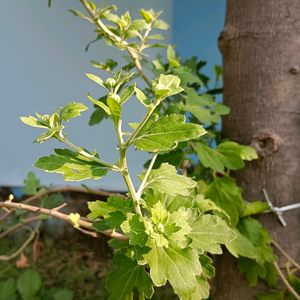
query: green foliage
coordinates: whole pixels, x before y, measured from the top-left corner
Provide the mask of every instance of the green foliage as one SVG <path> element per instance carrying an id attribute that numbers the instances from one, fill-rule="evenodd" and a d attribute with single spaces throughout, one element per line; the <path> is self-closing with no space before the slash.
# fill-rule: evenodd
<path id="1" fill-rule="evenodd" d="M 40 273 L 33 269 L 25 269 L 16 280 L 14 278 L 10 278 L 4 281 L 0 282 L 0 299 L 7 300 L 73 300 L 74 298 L 73 291 L 68 289 L 64 288 L 53 287 L 47 290 L 43 285 L 42 279 Z"/>
<path id="2" fill-rule="evenodd" d="M 32 195 L 36 194 L 38 190 L 40 187 L 40 180 L 36 178 L 35 174 L 33 172 L 29 172 L 26 179 L 24 179 L 24 183 L 25 187 L 24 186 L 23 193 L 26 195 Z"/>
<path id="3" fill-rule="evenodd" d="M 114 250 L 114 268 L 107 278 L 107 287 L 110 293 L 110 299 L 151 299 L 154 286 L 160 287 L 168 282 L 180 299 L 193 300 L 209 298 L 209 279 L 214 276 L 215 271 L 208 254 L 222 254 L 222 244 L 238 259 L 240 268 L 253 286 L 259 278 L 274 286 L 276 278 L 272 264 L 275 260 L 270 244 L 271 238 L 261 224 L 249 216 L 267 210 L 262 202 L 248 203 L 243 199 L 241 189 L 230 175 L 231 170 L 243 169 L 246 161 L 257 159 L 257 154 L 253 148 L 227 140 L 222 140 L 218 127 L 221 117 L 229 113 L 229 108 L 217 101 L 216 97 L 221 91 L 219 84 L 222 73 L 221 66 L 214 66 L 215 84 L 211 90 L 209 79 L 200 69 L 206 64 L 194 57 L 184 62 L 177 54 L 173 46 L 166 46 L 166 62 L 159 56 L 153 61 L 147 60 L 145 53 L 147 49 L 165 46 L 156 42 L 163 38 L 156 30 L 168 30 L 168 25 L 160 18 L 161 12 L 140 9 L 140 18 L 133 20 L 129 12 L 117 16 L 115 5 L 97 7 L 92 1 L 80 0 L 86 12 L 72 11 L 74 15 L 90 22 L 96 27 L 96 41 L 104 39 L 107 44 L 127 52 L 127 64 L 115 71 L 117 63 L 108 58 L 104 63 L 92 61 L 94 67 L 108 73 L 110 77 L 86 74 L 88 78 L 98 85 L 105 95 L 97 99 L 87 93 L 87 97 L 96 109 L 91 116 L 90 125 L 98 124 L 105 118 L 110 119 L 115 127 L 119 158 L 114 164 L 102 160 L 97 152 L 91 152 L 70 142 L 64 133 L 65 123 L 87 109 L 83 104 L 73 102 L 51 114 L 22 117 L 22 121 L 29 126 L 46 129 L 35 141 L 41 143 L 53 138 L 66 145 L 69 149 L 56 149 L 55 154 L 39 158 L 35 165 L 45 171 L 63 174 L 65 180 L 76 181 L 88 179 L 99 180 L 110 171 L 118 172 L 123 178 L 128 188 L 128 195 L 124 197 L 118 195 L 110 197 L 105 201 L 88 202 L 89 213 L 88 217 L 92 222 L 91 228 L 99 232 L 123 234 L 122 241 L 109 242 Z M 127 151 L 132 146 L 139 150 L 153 153 L 153 159 L 146 164 L 148 168 L 138 177 L 141 181 L 138 189 L 134 188 L 127 163 Z M 130 123 L 131 131 L 122 131 L 123 105 L 135 98 L 145 107 L 145 116 L 140 122 Z M 33 177 L 26 180 L 26 188 L 29 193 L 36 191 L 40 186 Z M 68 216 L 74 226 L 80 229 L 80 216 L 77 212 Z M 137 88 L 136 77 L 144 79 L 148 88 Z M 153 76 L 148 79 L 143 69 L 145 65 Z M 49 200 L 45 199 L 43 204 L 49 208 Z M 196 161 L 192 155 L 197 154 Z"/>

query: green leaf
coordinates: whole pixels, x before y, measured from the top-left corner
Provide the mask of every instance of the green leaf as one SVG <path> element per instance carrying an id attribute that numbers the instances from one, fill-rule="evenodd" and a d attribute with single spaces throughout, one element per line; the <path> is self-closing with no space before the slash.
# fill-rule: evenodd
<path id="1" fill-rule="evenodd" d="M 201 125 L 189 123 L 185 123 L 185 118 L 183 115 L 179 115 L 173 114 L 164 116 L 158 119 L 158 116 L 154 114 L 133 140 L 135 147 L 141 150 L 152 152 L 167 151 L 176 148 L 179 142 L 195 139 L 207 132 L 204 129 Z"/>
<path id="2" fill-rule="evenodd" d="M 181 82 L 179 77 L 169 74 L 167 75 L 161 74 L 159 78 L 157 83 L 153 85 L 153 89 L 157 98 L 158 101 L 160 101 L 167 97 L 178 94 L 184 90 L 181 86 L 180 88 L 180 82 Z"/>
<path id="3" fill-rule="evenodd" d="M 25 124 L 29 126 L 35 127 L 38 128 L 48 128 L 48 126 L 47 126 L 34 117 L 30 116 L 26 117 L 20 117 L 20 120 Z"/>
<path id="4" fill-rule="evenodd" d="M 243 204 L 243 201 L 240 188 L 236 184 L 233 178 L 226 176 L 222 177 L 218 177 L 214 179 L 212 183 L 208 187 L 206 193 L 206 197 L 213 201 L 220 207 L 230 216 L 232 224 L 234 225 L 238 222 L 239 214 Z"/>
<path id="5" fill-rule="evenodd" d="M 150 188 L 157 191 L 171 195 L 178 195 L 189 196 L 191 189 L 195 187 L 197 183 L 190 178 L 182 175 L 178 175 L 175 167 L 167 163 L 163 163 L 158 169 L 153 169 L 150 173 L 145 185 L 145 189 Z M 140 177 L 141 180 L 143 180 L 145 173 L 145 171 Z"/>
<path id="6" fill-rule="evenodd" d="M 124 90 L 121 95 L 121 102 L 119 103 L 123 104 L 134 94 L 135 90 L 135 85 L 137 84 L 133 84 L 128 86 L 124 89 Z"/>
<path id="7" fill-rule="evenodd" d="M 107 89 L 102 79 L 99 77 L 93 74 L 86 73 L 85 75 L 90 79 L 95 82 L 99 85 L 105 88 L 106 89 Z"/>
<path id="8" fill-rule="evenodd" d="M 23 190 L 23 193 L 26 195 L 32 195 L 36 194 L 38 190 L 40 187 L 40 180 L 36 178 L 35 174 L 33 172 L 29 172 L 27 175 L 26 179 L 24 179 L 24 182 L 25 186 Z"/>
<path id="9" fill-rule="evenodd" d="M 147 107 L 149 107 L 151 103 L 151 102 L 141 90 L 136 87 L 135 86 L 134 90 L 136 94 L 137 99 L 141 102 L 141 104 Z"/>
<path id="10" fill-rule="evenodd" d="M 93 98 L 91 95 L 87 94 L 87 98 L 93 103 L 97 106 L 100 107 L 109 117 L 112 114 L 108 106 L 102 102 Z"/>
<path id="11" fill-rule="evenodd" d="M 57 207 L 63 204 L 64 202 L 64 197 L 62 194 L 58 194 L 57 193 L 53 194 L 44 196 L 41 200 L 41 207 L 45 208 L 50 209 Z"/>
<path id="12" fill-rule="evenodd" d="M 70 300 L 74 299 L 74 292 L 72 290 L 66 289 L 58 289 L 55 293 L 53 297 L 53 300 Z"/>
<path id="13" fill-rule="evenodd" d="M 95 219 L 99 217 L 109 217 L 109 215 L 112 211 L 113 212 L 117 210 L 112 206 L 111 206 L 106 202 L 98 200 L 94 201 L 89 201 L 88 203 L 88 207 L 91 212 L 86 216 L 91 219 Z"/>
<path id="14" fill-rule="evenodd" d="M 173 67 L 178 67 L 180 66 L 180 62 L 178 58 L 177 59 L 176 54 L 174 49 L 170 44 L 167 49 L 167 58 L 169 62 L 169 64 Z"/>
<path id="15" fill-rule="evenodd" d="M 152 283 L 148 273 L 146 272 L 144 267 L 137 264 L 137 262 L 132 260 L 121 254 L 115 254 L 113 261 L 116 268 L 109 274 L 107 278 L 106 285 L 110 293 L 109 300 L 133 300 L 133 290 L 137 290 L 139 294 L 139 299 L 150 299 L 154 292 Z"/>
<path id="16" fill-rule="evenodd" d="M 128 212 L 127 216 L 127 220 L 122 223 L 121 226 L 122 231 L 129 237 L 129 243 L 132 245 L 137 245 L 143 247 L 146 243 L 148 239 L 148 236 L 145 231 L 146 231 L 145 225 L 144 225 L 143 221 L 140 220 L 139 216 Z"/>
<path id="17" fill-rule="evenodd" d="M 42 143 L 55 136 L 55 134 L 59 133 L 63 128 L 62 126 L 57 126 L 59 127 L 55 127 L 51 128 L 48 130 L 44 132 L 36 138 L 35 142 L 38 143 Z"/>
<path id="18" fill-rule="evenodd" d="M 55 149 L 55 154 L 39 158 L 35 165 L 35 166 L 44 170 L 47 172 L 50 172 L 63 174 L 64 180 L 69 181 L 78 181 L 88 179 L 92 179 L 96 180 L 99 179 L 107 174 L 107 167 L 86 157 L 82 155 L 67 149 Z"/>
<path id="19" fill-rule="evenodd" d="M 259 201 L 247 202 L 245 200 L 243 208 L 241 215 L 243 217 L 254 215 L 265 212 L 270 208 L 267 202 L 261 201 Z"/>
<path id="20" fill-rule="evenodd" d="M 285 292 L 284 290 L 281 290 L 273 292 L 261 293 L 256 295 L 256 300 L 285 300 Z"/>
<path id="21" fill-rule="evenodd" d="M 272 239 L 267 230 L 256 220 L 249 217 L 240 219 L 237 228 L 241 234 L 250 240 L 255 247 L 256 258 L 255 258 L 258 263 L 263 264 L 267 262 L 271 262 L 275 259 L 272 248 L 270 244 Z"/>
<path id="22" fill-rule="evenodd" d="M 88 109 L 85 105 L 81 104 L 82 103 L 71 102 L 59 110 L 59 115 L 61 119 L 65 121 L 69 121 L 72 117 L 73 118 L 80 116 L 82 112 Z"/>
<path id="23" fill-rule="evenodd" d="M 112 115 L 114 117 L 117 119 L 119 119 L 121 115 L 121 106 L 119 102 L 117 101 L 115 97 L 117 95 L 110 94 L 107 98 L 107 104 Z"/>
<path id="24" fill-rule="evenodd" d="M 191 298 L 189 298 L 187 299 L 196 300 L 206 299 L 210 296 L 209 295 L 210 286 L 207 280 L 201 277 L 197 277 L 196 279 L 197 279 L 196 291 L 193 294 Z"/>
<path id="25" fill-rule="evenodd" d="M 235 238 L 235 234 L 224 221 L 220 218 L 216 216 L 207 214 L 205 215 L 199 216 L 195 222 L 191 224 L 192 231 L 187 235 L 193 239 L 191 246 L 199 251 L 206 251 L 212 254 L 221 254 L 222 250 L 219 244 L 224 244 L 228 243 Z"/>
<path id="26" fill-rule="evenodd" d="M 204 167 L 213 169 L 213 170 L 222 172 L 224 169 L 224 158 L 222 154 L 221 154 L 216 150 L 209 147 L 204 143 L 197 143 L 196 146 L 196 151 L 200 160 L 200 162 Z"/>
<path id="27" fill-rule="evenodd" d="M 167 24 L 165 21 L 158 19 L 160 20 L 156 20 L 153 27 L 157 29 L 164 30 L 168 30 L 169 28 L 168 22 Z"/>
<path id="28" fill-rule="evenodd" d="M 20 276 L 17 281 L 17 287 L 19 292 L 22 297 L 23 300 L 32 300 L 36 299 L 37 295 L 40 290 L 42 286 L 42 280 L 39 273 L 36 271 L 32 269 L 26 269 Z"/>
<path id="29" fill-rule="evenodd" d="M 231 254 L 235 257 L 237 258 L 241 256 L 249 258 L 254 259 L 257 257 L 256 250 L 255 246 L 253 244 L 248 238 L 243 235 L 237 230 L 235 229 L 234 231 L 236 235 L 236 238 L 227 243 L 226 242 L 226 247 Z"/>
<path id="30" fill-rule="evenodd" d="M 198 257 L 195 251 L 190 248 L 181 249 L 175 245 L 169 244 L 168 248 L 157 246 L 155 240 L 149 239 L 147 246 L 151 249 L 144 257 L 150 268 L 150 275 L 153 282 L 156 286 L 160 286 L 165 285 L 167 280 L 169 281 L 175 292 L 181 299 L 186 299 L 196 292 L 197 284 L 196 276 L 201 275 L 202 269 Z"/>
<path id="31" fill-rule="evenodd" d="M 16 284 L 14 279 L 12 278 L 7 279 L 7 280 L 0 282 L 0 299 L 7 300 L 16 300 L 17 298 L 16 292 L 17 292 L 16 288 Z"/>
<path id="32" fill-rule="evenodd" d="M 107 116 L 107 115 L 103 109 L 96 108 L 93 113 L 92 113 L 90 117 L 89 124 L 91 126 L 101 123 L 102 120 L 108 117 Z"/>

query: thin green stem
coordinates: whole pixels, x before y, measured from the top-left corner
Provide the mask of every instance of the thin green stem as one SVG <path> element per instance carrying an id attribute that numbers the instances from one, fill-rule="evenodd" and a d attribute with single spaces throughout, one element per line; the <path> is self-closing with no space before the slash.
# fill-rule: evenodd
<path id="1" fill-rule="evenodd" d="M 126 142 L 125 142 L 123 146 L 124 148 L 128 148 L 131 144 L 134 139 L 141 130 L 149 120 L 153 114 L 157 106 L 158 105 L 152 105 L 154 106 L 150 108 L 146 114 L 144 118 L 139 124 L 132 134 L 131 134 Z"/>
<path id="2" fill-rule="evenodd" d="M 133 201 L 135 212 L 142 217 L 143 217 L 142 212 L 140 206 L 139 199 L 138 197 L 131 178 L 129 173 L 126 156 L 127 148 L 124 148 L 123 145 L 124 144 L 122 128 L 122 124 L 121 120 L 116 121 L 118 122 L 114 122 L 115 127 L 118 140 L 119 144 L 120 160 L 121 173 L 128 189 L 130 195 Z"/>
<path id="3" fill-rule="evenodd" d="M 155 153 L 152 158 L 148 168 L 144 177 L 137 192 L 137 197 L 140 198 L 144 189 L 149 176 L 151 171 L 153 167 L 155 162 L 158 155 L 158 153 Z"/>
<path id="4" fill-rule="evenodd" d="M 128 53 L 132 59 L 138 72 L 143 79 L 150 88 L 152 87 L 152 83 L 150 79 L 146 76 L 144 72 L 140 62 L 139 55 L 135 49 L 131 48 L 127 41 L 123 40 L 109 29 L 94 12 L 89 5 L 86 0 L 80 0 L 81 3 L 85 9 L 92 19 L 96 27 L 102 31 L 114 42 L 121 43 L 126 49 Z"/>
<path id="5" fill-rule="evenodd" d="M 120 171 L 120 170 L 117 166 L 107 162 L 103 161 L 89 153 L 82 148 L 75 145 L 63 136 L 59 136 L 59 141 L 63 143 L 76 152 L 96 162 L 105 166 L 114 171 Z"/>

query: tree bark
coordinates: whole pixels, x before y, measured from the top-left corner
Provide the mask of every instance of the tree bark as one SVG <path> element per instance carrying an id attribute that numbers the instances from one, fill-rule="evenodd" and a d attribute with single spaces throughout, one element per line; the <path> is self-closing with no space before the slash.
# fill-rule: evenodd
<path id="1" fill-rule="evenodd" d="M 300 69 L 300 0 L 227 0 L 225 27 L 219 38 L 219 46 L 223 56 L 224 78 L 224 102 L 232 109 L 230 114 L 223 122 L 223 135 L 243 144 L 250 144 L 255 147 L 259 155 L 259 160 L 249 163 L 245 169 L 235 174 L 238 182 L 242 186 L 244 198 L 248 200 L 263 199 L 262 188 L 266 189 L 274 205 L 278 207 L 300 202 Z M 239 274 L 234 259 L 227 254 L 217 261 L 217 273 L 214 299 L 231 300 L 242 300 L 255 299 L 256 292 L 261 291 L 266 287 L 250 288 L 243 275 Z M 283 227 L 275 216 L 270 214 L 264 216 L 260 219 L 279 243 L 296 261 L 300 261 L 300 209 L 284 213 L 284 217 L 287 222 L 287 227 Z"/>

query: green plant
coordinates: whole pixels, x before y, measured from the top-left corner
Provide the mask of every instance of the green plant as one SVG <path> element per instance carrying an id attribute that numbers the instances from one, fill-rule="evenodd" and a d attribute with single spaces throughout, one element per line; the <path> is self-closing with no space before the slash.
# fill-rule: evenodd
<path id="1" fill-rule="evenodd" d="M 220 93 L 219 82 L 223 70 L 215 65 L 216 85 L 210 90 L 209 78 L 200 73 L 204 63 L 193 58 L 184 62 L 177 56 L 172 46 L 167 47 L 167 62 L 160 57 L 151 62 L 144 53 L 147 49 L 165 46 L 155 42 L 163 37 L 154 30 L 168 30 L 168 25 L 159 18 L 162 13 L 142 9 L 140 13 L 141 19 L 132 20 L 129 11 L 118 17 L 115 5 L 98 7 L 92 1 L 80 0 L 85 12 L 72 11 L 73 14 L 92 23 L 96 27 L 97 39 L 103 39 L 110 45 L 126 52 L 130 62 L 114 73 L 117 63 L 109 59 L 105 63 L 91 62 L 95 67 L 106 71 L 112 75 L 104 80 L 97 75 L 85 74 L 105 91 L 106 95 L 98 99 L 88 94 L 87 98 L 94 104 L 95 109 L 90 120 L 91 125 L 97 124 L 104 118 L 109 118 L 114 125 L 118 143 L 119 161 L 109 162 L 102 159 L 98 153 L 73 144 L 65 135 L 65 126 L 70 120 L 81 115 L 87 108 L 84 104 L 72 102 L 50 114 L 25 117 L 20 118 L 27 125 L 43 129 L 43 133 L 35 140 L 38 144 L 54 138 L 66 145 L 67 149 L 55 149 L 55 153 L 38 159 L 36 166 L 48 172 L 61 173 L 66 181 L 78 181 L 86 179 L 98 180 L 110 172 L 118 172 L 123 178 L 128 189 L 128 195 L 112 195 L 105 201 L 87 202 L 90 212 L 88 221 L 75 212 L 67 215 L 59 211 L 60 206 L 52 209 L 32 206 L 8 201 L 0 205 L 9 208 L 18 208 L 50 215 L 72 223 L 76 229 L 96 237 L 98 231 L 111 237 L 110 245 L 114 250 L 114 269 L 107 278 L 107 287 L 110 293 L 110 299 L 132 299 L 135 294 L 141 299 L 150 299 L 153 294 L 153 286 L 163 286 L 168 281 L 180 299 L 204 299 L 209 297 L 209 279 L 213 277 L 215 270 L 210 256 L 222 253 L 221 245 L 225 245 L 231 254 L 238 258 L 241 271 L 245 273 L 251 285 L 256 285 L 258 278 L 265 280 L 270 286 L 277 287 L 277 277 L 276 258 L 271 247 L 272 238 L 253 215 L 266 211 L 269 206 L 259 201 L 249 203 L 243 199 L 240 188 L 231 176 L 231 172 L 244 167 L 244 161 L 256 159 L 257 155 L 252 147 L 240 145 L 232 141 L 223 140 L 218 129 L 222 116 L 229 113 L 229 108 L 215 100 L 215 95 Z M 138 188 L 134 187 L 127 163 L 127 151 L 130 146 L 152 154 L 152 159 L 146 163 L 146 170 L 138 176 L 141 182 Z M 145 117 L 138 123 L 129 123 L 131 131 L 125 131 L 122 126 L 122 109 L 126 102 L 135 99 L 146 108 Z M 138 88 L 135 81 L 137 77 L 143 78 L 147 87 L 143 89 Z M 153 72 L 153 81 L 145 74 L 144 67 Z M 294 293 L 293 288 L 287 288 Z"/>

